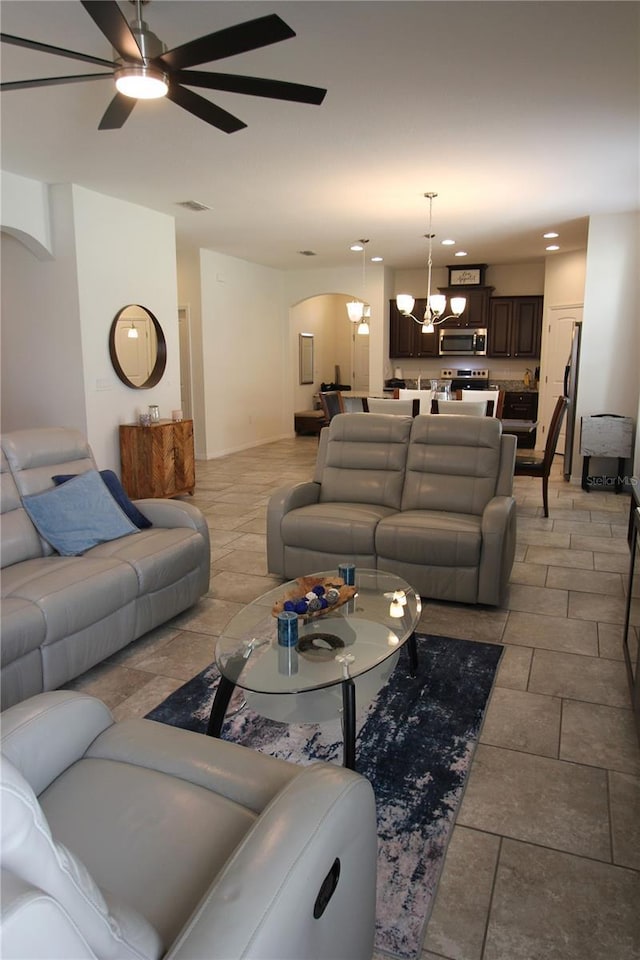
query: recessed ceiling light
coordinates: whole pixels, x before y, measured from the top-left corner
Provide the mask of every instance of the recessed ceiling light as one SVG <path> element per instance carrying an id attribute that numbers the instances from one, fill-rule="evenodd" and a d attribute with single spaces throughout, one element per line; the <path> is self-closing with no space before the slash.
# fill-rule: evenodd
<path id="1" fill-rule="evenodd" d="M 450 245 L 454 245 L 456 241 L 452 239 L 444 239 L 441 243 L 448 246 Z"/>
<path id="2" fill-rule="evenodd" d="M 364 250 L 364 246 L 360 243 L 355 243 L 350 246 L 349 250 L 356 252 L 360 252 Z"/>
<path id="3" fill-rule="evenodd" d="M 560 235 L 556 232 L 548 232 L 542 235 L 544 239 L 549 239 L 556 238 Z"/>
<path id="4" fill-rule="evenodd" d="M 381 256 L 375 256 L 371 257 L 371 262 L 383 262 L 383 257 Z"/>
<path id="5" fill-rule="evenodd" d="M 560 249 L 561 248 L 557 245 L 549 245 L 544 248 L 548 251 L 556 251 Z"/>
<path id="6" fill-rule="evenodd" d="M 468 255 L 469 254 L 465 251 L 461 250 L 462 251 L 457 251 L 455 254 L 456 257 L 463 257 Z"/>

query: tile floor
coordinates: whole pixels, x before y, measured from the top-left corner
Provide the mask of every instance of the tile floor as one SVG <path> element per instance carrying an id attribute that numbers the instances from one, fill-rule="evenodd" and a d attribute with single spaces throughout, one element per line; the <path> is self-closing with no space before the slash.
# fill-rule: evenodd
<path id="1" fill-rule="evenodd" d="M 630 710 L 621 645 L 629 555 L 626 540 L 628 497 L 597 491 L 588 493 L 564 482 L 557 467 L 550 488 L 550 518 L 542 517 L 540 480 L 515 478 L 518 507 L 518 545 L 508 596 L 498 610 L 425 601 L 421 625 L 424 631 L 504 644 L 505 651 L 447 856 L 421 960 L 637 960 L 640 956 L 640 753 Z M 315 460 L 317 439 L 298 437 L 198 465 L 195 503 L 205 512 L 211 528 L 211 592 L 198 604 L 69 685 L 95 693 L 109 704 L 117 718 L 142 715 L 211 661 L 216 637 L 235 610 L 279 582 L 268 575 L 265 556 L 265 509 L 271 491 L 288 482 L 310 478 Z"/>

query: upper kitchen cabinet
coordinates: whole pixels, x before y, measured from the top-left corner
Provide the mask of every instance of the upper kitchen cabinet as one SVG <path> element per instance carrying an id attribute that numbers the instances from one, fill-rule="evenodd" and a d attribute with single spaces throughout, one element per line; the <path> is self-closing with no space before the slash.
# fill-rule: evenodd
<path id="1" fill-rule="evenodd" d="M 488 357 L 507 357 L 532 359 L 540 357 L 543 296 L 517 296 L 515 297 L 493 297 L 490 302 L 488 333 Z"/>
<path id="2" fill-rule="evenodd" d="M 420 325 L 410 318 L 402 315 L 398 310 L 394 299 L 390 302 L 389 321 L 389 357 L 394 358 L 421 358 L 438 356 L 438 338 L 437 333 L 423 334 Z M 417 318 L 422 318 L 425 310 L 426 298 L 415 300 L 413 313 Z"/>
<path id="3" fill-rule="evenodd" d="M 494 288 L 490 286 L 479 286 L 471 287 L 465 285 L 438 287 L 439 293 L 444 294 L 447 299 L 445 310 L 445 315 L 451 314 L 451 297 L 466 297 L 465 309 L 459 318 L 447 320 L 443 324 L 445 328 L 460 327 L 487 328 L 488 324 L 491 295 Z"/>

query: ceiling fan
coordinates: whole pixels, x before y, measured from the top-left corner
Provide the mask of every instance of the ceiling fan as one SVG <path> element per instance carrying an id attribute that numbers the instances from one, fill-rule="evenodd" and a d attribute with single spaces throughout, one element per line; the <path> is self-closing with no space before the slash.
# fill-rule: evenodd
<path id="1" fill-rule="evenodd" d="M 136 18 L 129 25 L 115 0 L 81 0 L 82 5 L 114 48 L 115 61 L 104 59 L 4 33 L 0 34 L 2 42 L 107 67 L 110 72 L 56 77 L 1 83 L 0 91 L 71 83 L 106 78 L 114 79 L 118 91 L 101 119 L 98 130 L 122 128 L 138 100 L 165 96 L 200 119 L 229 134 L 246 127 L 245 122 L 186 87 L 196 87 L 317 105 L 321 104 L 327 91 L 321 88 L 301 84 L 241 75 L 189 70 L 185 68 L 229 57 L 291 38 L 296 34 L 279 16 L 271 14 L 223 29 L 168 50 L 142 19 L 141 6 L 149 0 L 130 0 L 136 7 Z"/>

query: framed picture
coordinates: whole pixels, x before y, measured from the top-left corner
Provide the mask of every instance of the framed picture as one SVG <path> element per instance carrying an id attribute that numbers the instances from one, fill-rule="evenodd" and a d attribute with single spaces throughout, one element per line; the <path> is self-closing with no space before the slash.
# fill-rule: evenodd
<path id="1" fill-rule="evenodd" d="M 484 272 L 486 268 L 487 264 L 472 264 L 463 267 L 457 266 L 449 266 L 449 286 L 480 285 L 484 284 Z"/>
<path id="2" fill-rule="evenodd" d="M 312 384 L 314 381 L 314 335 L 307 333 L 299 333 L 299 380 L 300 384 Z"/>

